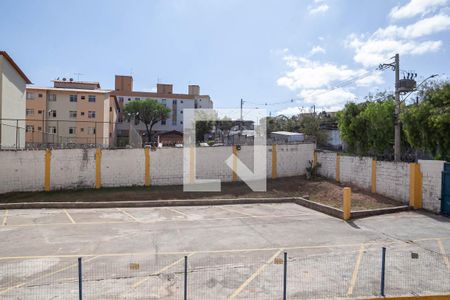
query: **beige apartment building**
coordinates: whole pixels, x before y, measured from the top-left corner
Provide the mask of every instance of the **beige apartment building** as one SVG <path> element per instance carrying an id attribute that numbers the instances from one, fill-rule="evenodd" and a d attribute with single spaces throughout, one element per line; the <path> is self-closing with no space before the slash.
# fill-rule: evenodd
<path id="1" fill-rule="evenodd" d="M 130 126 L 126 116 L 123 113 L 123 109 L 128 102 L 138 100 L 143 100 L 148 98 L 153 99 L 164 105 L 171 110 L 170 114 L 168 118 L 157 123 L 153 129 L 157 134 L 172 132 L 173 133 L 183 133 L 183 109 L 208 108 L 213 108 L 213 102 L 209 95 L 200 95 L 200 86 L 196 85 L 189 85 L 187 93 L 174 93 L 172 84 L 162 84 L 158 83 L 155 92 L 135 91 L 133 87 L 133 80 L 132 76 L 115 75 L 115 88 L 111 93 L 117 100 L 117 104 L 119 108 L 117 133 L 120 140 L 126 139 L 130 131 Z M 143 124 L 138 124 L 136 129 L 141 135 L 145 133 L 145 128 Z"/>
<path id="2" fill-rule="evenodd" d="M 26 85 L 31 83 L 29 79 L 8 54 L 6 51 L 0 51 L 0 149 L 17 149 L 25 147 L 25 93 Z"/>
<path id="3" fill-rule="evenodd" d="M 27 86 L 26 93 L 26 143 L 30 147 L 56 144 L 69 147 L 75 145 L 101 146 L 106 147 L 113 146 L 115 142 L 115 132 L 116 104 L 115 97 L 110 95 L 110 91 L 101 89 L 100 84 L 96 82 L 75 81 L 71 79 L 67 80 L 63 78 L 62 80 L 53 80 L 54 87 L 45 87 Z"/>

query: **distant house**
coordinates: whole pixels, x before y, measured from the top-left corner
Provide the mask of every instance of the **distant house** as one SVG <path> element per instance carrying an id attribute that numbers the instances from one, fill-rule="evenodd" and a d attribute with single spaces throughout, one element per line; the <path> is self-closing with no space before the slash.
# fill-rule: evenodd
<path id="1" fill-rule="evenodd" d="M 304 140 L 304 134 L 302 133 L 294 132 L 280 131 L 277 131 L 270 133 L 270 139 L 271 137 L 273 143 L 288 143 L 303 142 Z"/>
<path id="2" fill-rule="evenodd" d="M 5 51 L 0 51 L 0 136 L 0 149 L 8 149 L 25 148 L 25 131 L 26 95 L 25 97 L 26 84 L 30 84 L 31 82 L 21 69 Z"/>
<path id="3" fill-rule="evenodd" d="M 164 132 L 157 135 L 159 143 L 160 143 L 165 146 L 173 146 L 176 144 L 183 144 L 183 133 L 175 130 L 172 131 Z"/>

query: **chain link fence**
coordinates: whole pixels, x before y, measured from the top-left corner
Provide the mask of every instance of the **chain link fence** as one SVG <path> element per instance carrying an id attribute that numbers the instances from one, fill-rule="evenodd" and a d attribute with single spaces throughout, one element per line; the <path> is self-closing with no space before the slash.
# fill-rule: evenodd
<path id="1" fill-rule="evenodd" d="M 307 254 L 299 250 L 284 251 L 280 249 L 271 251 L 225 253 L 191 253 L 184 255 L 91 256 L 83 258 L 55 258 L 1 261 L 0 266 L 0 298 L 5 299 L 218 299 L 346 299 L 391 296 L 426 295 L 450 295 L 450 273 L 449 256 L 441 253 L 419 248 L 410 249 L 391 247 L 386 250 L 384 260 L 381 247 L 351 251 L 343 249 L 339 252 L 311 252 Z"/>

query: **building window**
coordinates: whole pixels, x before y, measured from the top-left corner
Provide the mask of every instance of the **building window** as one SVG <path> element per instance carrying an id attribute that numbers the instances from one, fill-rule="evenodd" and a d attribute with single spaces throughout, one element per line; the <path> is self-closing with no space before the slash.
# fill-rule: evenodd
<path id="1" fill-rule="evenodd" d="M 44 97 L 43 96 L 43 94 L 39 93 L 38 96 L 40 98 Z"/>
<path id="2" fill-rule="evenodd" d="M 93 135 L 97 132 L 96 131 L 95 127 L 88 127 L 88 134 Z"/>
<path id="3" fill-rule="evenodd" d="M 163 105 L 166 105 L 166 99 L 162 99 L 161 102 Z"/>
<path id="4" fill-rule="evenodd" d="M 76 133 L 76 127 L 69 127 L 69 134 L 72 135 Z"/>
<path id="5" fill-rule="evenodd" d="M 180 121 L 180 124 L 183 124 L 183 121 Z"/>
<path id="6" fill-rule="evenodd" d="M 84 132 L 84 128 L 80 128 L 80 131 L 83 132 Z"/>
<path id="7" fill-rule="evenodd" d="M 176 105 L 177 104 L 177 100 L 173 100 L 173 104 Z"/>
<path id="8" fill-rule="evenodd" d="M 140 100 L 140 98 L 135 98 L 135 100 Z"/>
<path id="9" fill-rule="evenodd" d="M 38 126 L 38 131 L 41 131 L 42 129 L 42 127 Z"/>
<path id="10" fill-rule="evenodd" d="M 88 111 L 88 118 L 96 118 L 96 112 L 94 111 Z"/>
<path id="11" fill-rule="evenodd" d="M 56 100 L 56 94 L 48 94 L 48 101 L 51 102 L 55 102 Z"/>
<path id="12" fill-rule="evenodd" d="M 57 114 L 56 110 L 50 110 L 49 113 L 49 117 L 51 117 L 56 118 Z"/>
<path id="13" fill-rule="evenodd" d="M 77 111 L 69 111 L 69 118 L 76 118 L 77 116 Z"/>
<path id="14" fill-rule="evenodd" d="M 94 95 L 89 95 L 88 98 L 88 102 L 96 102 L 96 96 Z"/>
<path id="15" fill-rule="evenodd" d="M 35 95 L 36 96 L 34 93 L 28 92 L 26 94 L 26 98 L 27 100 L 31 100 L 35 99 Z"/>
<path id="16" fill-rule="evenodd" d="M 120 103 L 123 103 L 124 102 L 124 98 L 122 97 L 120 97 L 118 98 Z"/>
<path id="17" fill-rule="evenodd" d="M 83 116 L 86 114 L 83 112 L 81 112 L 80 115 Z"/>
<path id="18" fill-rule="evenodd" d="M 183 114 L 183 110 L 180 110 L 180 113 Z"/>
<path id="19" fill-rule="evenodd" d="M 110 106 L 109 111 L 112 112 L 112 107 L 111 108 Z"/>
<path id="20" fill-rule="evenodd" d="M 183 100 L 180 100 L 180 103 L 183 103 Z"/>
<path id="21" fill-rule="evenodd" d="M 54 126 L 49 126 L 48 129 L 48 133 L 52 134 L 56 134 L 56 127 Z"/>
<path id="22" fill-rule="evenodd" d="M 34 126 L 32 125 L 26 125 L 26 132 L 34 132 Z"/>
<path id="23" fill-rule="evenodd" d="M 85 96 L 83 94 L 81 97 L 81 100 L 85 100 Z"/>
<path id="24" fill-rule="evenodd" d="M 164 119 L 165 120 L 161 120 L 161 125 L 166 125 L 166 120 Z"/>
<path id="25" fill-rule="evenodd" d="M 38 110 L 38 114 L 42 114 L 42 110 Z"/>
<path id="26" fill-rule="evenodd" d="M 34 113 L 34 109 L 26 109 L 26 114 L 27 116 L 35 114 Z"/>
<path id="27" fill-rule="evenodd" d="M 77 95 L 70 95 L 70 102 L 77 102 Z"/>

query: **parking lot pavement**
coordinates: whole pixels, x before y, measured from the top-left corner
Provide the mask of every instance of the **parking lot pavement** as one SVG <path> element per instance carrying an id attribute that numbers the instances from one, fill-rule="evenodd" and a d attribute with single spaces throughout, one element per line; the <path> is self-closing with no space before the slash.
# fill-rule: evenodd
<path id="1" fill-rule="evenodd" d="M 287 293 L 289 299 L 344 298 L 380 295 L 380 279 L 381 247 L 387 247 L 386 266 L 386 295 L 433 294 L 450 293 L 450 224 L 449 219 L 425 213 L 408 212 L 372 217 L 348 223 L 295 204 L 258 204 L 217 206 L 140 208 L 11 210 L 1 212 L 0 241 L 0 297 L 6 299 L 39 299 L 62 298 L 66 295 L 76 298 L 78 291 L 77 257 L 83 257 L 83 293 L 86 299 L 180 299 L 184 290 L 184 260 L 187 255 L 190 299 L 277 299 L 281 296 L 285 251 L 287 254 Z"/>

